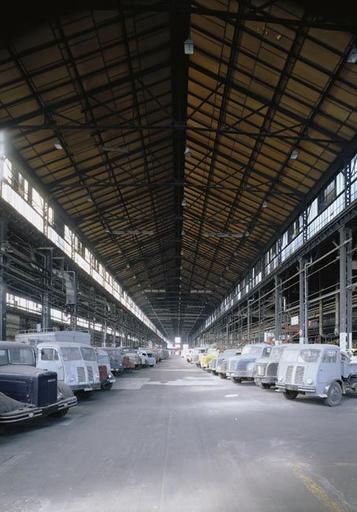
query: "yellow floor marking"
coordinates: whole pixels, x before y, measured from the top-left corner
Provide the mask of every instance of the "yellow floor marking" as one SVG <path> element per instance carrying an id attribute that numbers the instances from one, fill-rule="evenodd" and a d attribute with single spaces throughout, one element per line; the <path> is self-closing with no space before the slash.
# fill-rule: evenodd
<path id="1" fill-rule="evenodd" d="M 334 500 L 328 495 L 324 489 L 311 478 L 304 473 L 302 469 L 298 467 L 294 467 L 294 470 L 297 475 L 303 482 L 308 491 L 321 501 L 327 508 L 328 512 L 344 512 L 344 510 L 339 503 Z"/>

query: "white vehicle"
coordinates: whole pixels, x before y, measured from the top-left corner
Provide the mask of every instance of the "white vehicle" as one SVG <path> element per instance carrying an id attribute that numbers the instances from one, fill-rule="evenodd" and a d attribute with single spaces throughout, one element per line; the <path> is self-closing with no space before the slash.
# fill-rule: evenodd
<path id="1" fill-rule="evenodd" d="M 97 359 L 99 371 L 99 377 L 100 381 L 101 389 L 106 390 L 111 389 L 114 382 L 115 384 L 115 379 L 111 371 L 111 367 L 109 355 L 108 355 L 107 351 L 101 348 L 95 348 Z"/>
<path id="2" fill-rule="evenodd" d="M 156 365 L 156 358 L 154 354 L 152 352 L 144 350 L 139 350 L 138 353 L 142 360 L 142 365 L 144 366 L 148 366 L 152 367 Z"/>
<path id="3" fill-rule="evenodd" d="M 226 375 L 231 378 L 232 382 L 240 383 L 244 380 L 253 380 L 256 360 L 269 357 L 272 347 L 271 345 L 263 343 L 257 344 L 248 344 L 243 347 L 241 355 L 235 356 L 229 359 Z"/>
<path id="4" fill-rule="evenodd" d="M 279 362 L 281 357 L 284 350 L 288 345 L 273 345 L 268 360 L 265 356 L 261 358 L 256 361 L 254 373 L 254 380 L 256 385 L 265 389 L 269 389 L 271 387 L 276 385 L 277 379 L 277 374 Z"/>
<path id="5" fill-rule="evenodd" d="M 99 371 L 96 354 L 94 348 L 86 344 L 75 342 L 64 342 L 44 341 L 36 345 L 37 356 L 36 359 L 36 367 L 56 372 L 58 381 L 62 381 L 69 385 L 73 391 L 92 391 L 101 388 L 99 376 Z"/>
<path id="6" fill-rule="evenodd" d="M 148 366 L 153 367 L 156 365 L 156 358 L 154 354 L 154 353 L 150 352 L 147 352 L 147 356 Z"/>
<path id="7" fill-rule="evenodd" d="M 352 360 L 348 354 L 340 350 L 339 346 L 324 344 L 298 344 L 294 345 L 288 345 L 284 350 L 280 359 L 278 370 L 277 388 L 284 393 L 285 398 L 292 400 L 296 398 L 299 393 L 308 396 L 323 398 L 328 406 L 335 406 L 340 404 L 342 400 L 342 396 L 348 391 L 357 391 L 357 362 Z"/>

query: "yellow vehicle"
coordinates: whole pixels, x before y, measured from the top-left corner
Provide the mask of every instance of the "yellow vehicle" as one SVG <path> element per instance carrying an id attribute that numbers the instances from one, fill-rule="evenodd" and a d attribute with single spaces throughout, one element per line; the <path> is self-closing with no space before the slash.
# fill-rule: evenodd
<path id="1" fill-rule="evenodd" d="M 201 368 L 206 369 L 208 368 L 210 362 L 218 357 L 219 352 L 215 349 L 211 349 L 206 353 L 201 355 L 203 356 L 200 359 L 200 364 Z"/>

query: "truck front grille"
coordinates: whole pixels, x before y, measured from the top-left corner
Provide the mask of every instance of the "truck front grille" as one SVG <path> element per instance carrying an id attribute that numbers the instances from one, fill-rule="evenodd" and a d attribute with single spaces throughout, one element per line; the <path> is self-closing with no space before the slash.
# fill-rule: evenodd
<path id="1" fill-rule="evenodd" d="M 288 366 L 286 372 L 286 383 L 288 384 L 292 384 L 293 368 L 295 367 L 291 366 Z"/>
<path id="2" fill-rule="evenodd" d="M 85 378 L 85 371 L 84 367 L 77 367 L 77 373 L 78 383 L 84 383 L 86 379 Z"/>
<path id="3" fill-rule="evenodd" d="M 265 375 L 265 371 L 266 365 L 262 364 L 258 364 L 256 367 L 256 375 L 259 376 L 263 376 Z"/>
<path id="4" fill-rule="evenodd" d="M 295 384 L 303 384 L 304 373 L 305 367 L 303 366 L 298 366 L 296 367 L 295 376 Z"/>
<path id="5" fill-rule="evenodd" d="M 104 381 L 108 379 L 108 374 L 107 367 L 104 365 L 100 365 L 99 367 L 99 371 L 100 381 Z"/>
<path id="6" fill-rule="evenodd" d="M 91 366 L 87 366 L 88 380 L 90 382 L 94 382 L 93 377 L 93 370 Z"/>
<path id="7" fill-rule="evenodd" d="M 36 405 L 41 406 L 46 406 L 57 402 L 57 376 L 55 372 L 46 372 L 45 374 L 39 375 L 38 380 L 38 397 Z"/>
<path id="8" fill-rule="evenodd" d="M 231 371 L 231 370 L 235 369 L 235 362 L 237 361 L 233 360 L 229 360 L 228 363 L 228 370 Z"/>
<path id="9" fill-rule="evenodd" d="M 272 377 L 277 375 L 278 365 L 278 363 L 270 363 L 267 368 L 267 376 L 271 376 Z"/>

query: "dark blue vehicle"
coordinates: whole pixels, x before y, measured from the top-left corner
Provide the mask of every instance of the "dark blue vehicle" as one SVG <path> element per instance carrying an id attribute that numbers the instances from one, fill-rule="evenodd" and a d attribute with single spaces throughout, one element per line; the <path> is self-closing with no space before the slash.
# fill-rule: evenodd
<path id="1" fill-rule="evenodd" d="M 69 408 L 77 404 L 77 400 L 68 386 L 63 383 L 57 383 L 57 373 L 36 368 L 35 352 L 33 348 L 22 343 L 8 342 L 0 342 L 0 424 L 6 424 L 29 420 L 41 416 L 63 416 L 68 412 Z"/>

